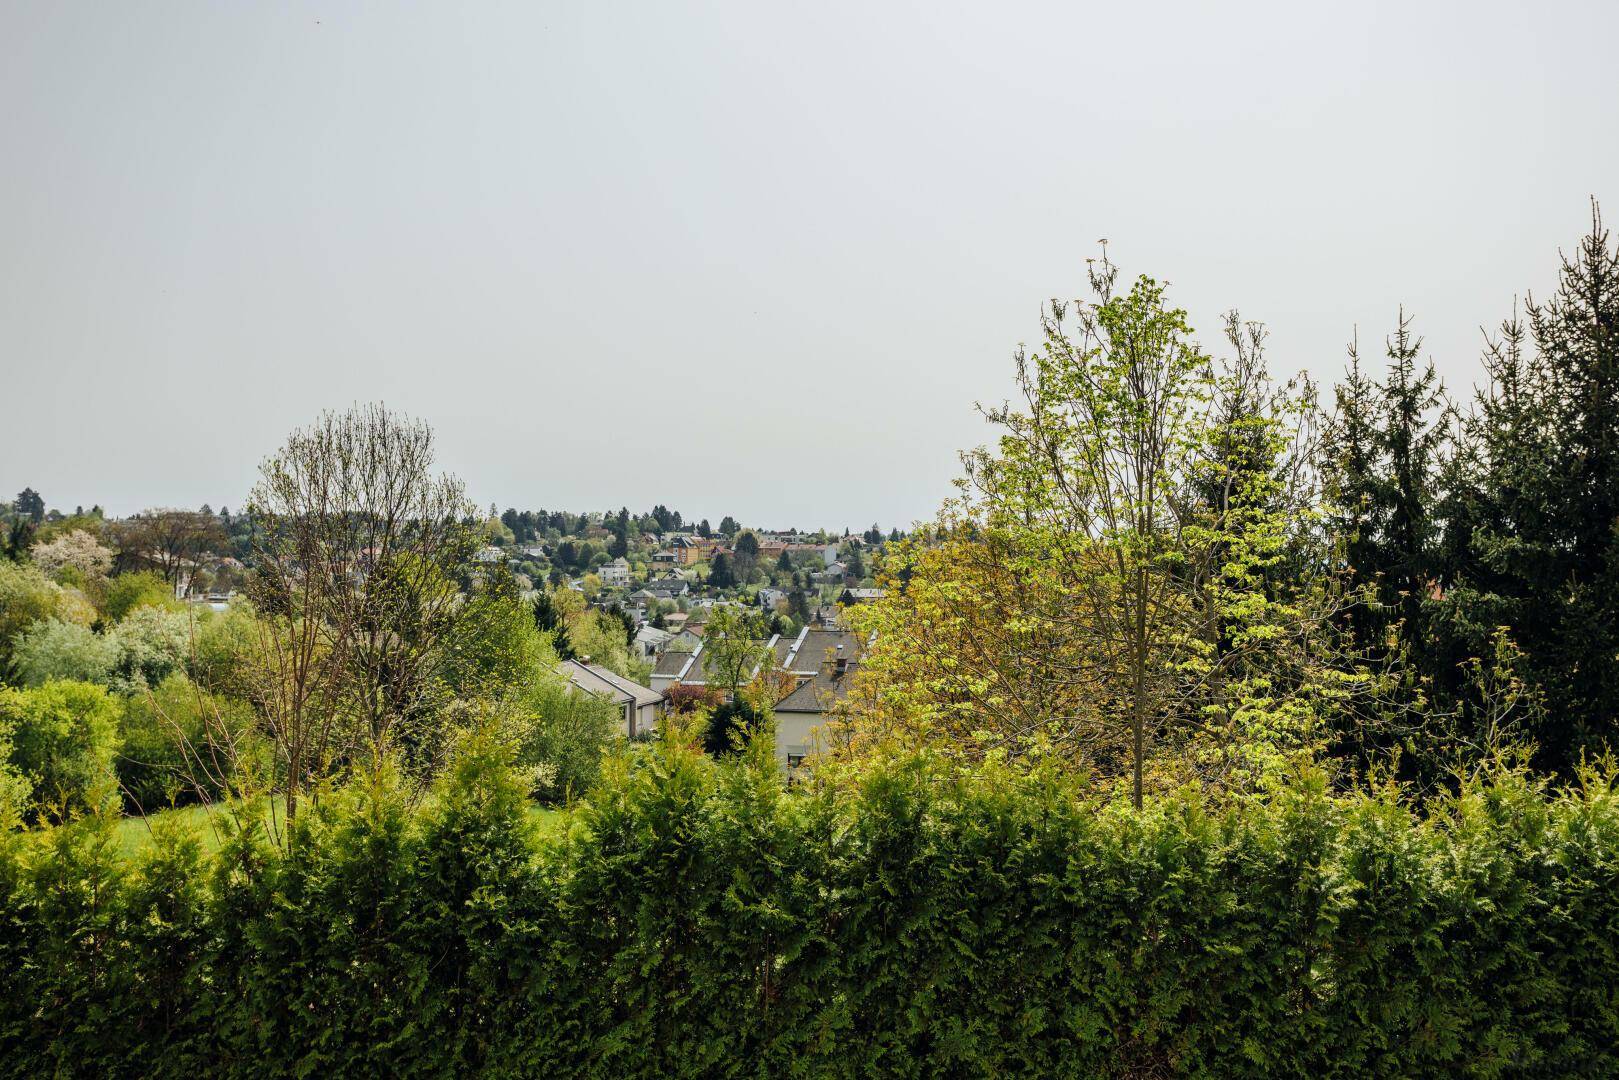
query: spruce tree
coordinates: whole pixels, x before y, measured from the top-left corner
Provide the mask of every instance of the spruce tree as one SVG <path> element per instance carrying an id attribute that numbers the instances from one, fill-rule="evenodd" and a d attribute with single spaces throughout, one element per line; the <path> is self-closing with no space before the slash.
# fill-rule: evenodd
<path id="1" fill-rule="evenodd" d="M 1488 636 L 1502 625 L 1521 654 L 1521 674 L 1546 703 L 1532 728 L 1542 766 L 1568 772 L 1586 755 L 1619 745 L 1614 703 L 1619 700 L 1619 258 L 1594 204 L 1592 227 L 1572 256 L 1563 256 L 1556 291 L 1545 303 L 1527 302 L 1528 332 L 1513 318 L 1484 354 L 1489 380 L 1465 429 L 1468 468 L 1459 486 L 1446 545 L 1457 590 L 1451 601 L 1450 652 L 1485 657 Z"/>

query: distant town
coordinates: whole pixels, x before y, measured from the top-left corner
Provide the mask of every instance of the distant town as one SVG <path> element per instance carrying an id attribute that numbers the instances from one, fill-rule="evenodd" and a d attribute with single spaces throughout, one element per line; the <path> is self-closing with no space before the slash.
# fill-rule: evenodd
<path id="1" fill-rule="evenodd" d="M 711 707 L 722 694 L 704 662 L 705 633 L 716 610 L 747 615 L 739 624 L 756 635 L 758 658 L 746 675 L 776 672 L 777 757 L 785 769 L 798 769 L 812 752 L 812 733 L 845 695 L 864 648 L 840 613 L 883 596 L 872 575 L 886 545 L 905 539 L 905 532 L 873 525 L 861 533 L 744 528 L 734 517 L 691 522 L 661 504 L 644 513 L 490 509 L 486 519 L 465 521 L 479 541 L 467 569 L 471 582 L 497 576 L 535 610 L 538 623 L 557 645 L 561 673 L 571 688 L 612 702 L 622 713 L 621 735 L 649 739 L 665 711 Z M 252 516 L 229 508 L 151 509 L 122 518 L 108 517 L 100 507 L 48 508 L 42 495 L 28 487 L 0 511 L 7 554 L 20 559 L 30 553 L 95 545 L 105 549 L 113 581 L 136 582 L 183 602 L 224 612 L 237 597 L 255 553 Z"/>

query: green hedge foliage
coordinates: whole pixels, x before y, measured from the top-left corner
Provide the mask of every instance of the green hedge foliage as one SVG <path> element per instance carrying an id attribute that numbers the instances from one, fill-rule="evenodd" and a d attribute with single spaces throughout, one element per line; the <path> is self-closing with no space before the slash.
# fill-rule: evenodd
<path id="1" fill-rule="evenodd" d="M 0 1070 L 9 1075 L 709 1077 L 1226 1076 L 1610 1076 L 1619 1072 L 1619 801 L 1609 776 L 1556 796 L 1509 772 L 1417 814 L 1387 798 L 1335 798 L 1309 776 L 1267 797 L 1216 806 L 1189 795 L 1137 811 L 1083 799 L 1057 779 L 946 776 L 915 762 L 875 770 L 850 783 L 787 791 L 758 753 L 718 765 L 676 750 L 611 763 L 604 785 L 559 834 L 532 833 L 522 785 L 490 749 L 473 743 L 420 810 L 386 789 L 337 793 L 302 816 L 286 849 L 246 831 L 206 857 L 194 836 L 164 833 L 129 868 L 101 819 L 0 839 Z"/>

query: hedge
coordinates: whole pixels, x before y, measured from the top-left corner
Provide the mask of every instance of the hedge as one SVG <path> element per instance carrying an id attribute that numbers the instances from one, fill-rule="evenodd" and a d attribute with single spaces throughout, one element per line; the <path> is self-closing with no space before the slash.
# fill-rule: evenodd
<path id="1" fill-rule="evenodd" d="M 1225 1076 L 1605 1076 L 1619 1074 L 1619 800 L 1610 776 L 1555 795 L 1510 772 L 1417 812 L 1387 797 L 1336 798 L 1310 776 L 1266 797 L 1214 804 L 1189 794 L 1142 810 L 1084 797 L 1058 779 L 944 775 L 920 762 L 895 764 L 842 784 L 786 791 L 761 755 L 715 765 L 693 754 L 663 750 L 612 765 L 605 785 L 558 835 L 531 832 L 521 786 L 490 751 L 464 754 L 436 796 L 417 810 L 386 787 L 335 793 L 305 815 L 285 848 L 245 831 L 207 857 L 195 837 L 167 831 L 127 866 L 102 820 L 6 837 L 0 861 L 0 1070 L 9 1075 L 710 1077 Z"/>

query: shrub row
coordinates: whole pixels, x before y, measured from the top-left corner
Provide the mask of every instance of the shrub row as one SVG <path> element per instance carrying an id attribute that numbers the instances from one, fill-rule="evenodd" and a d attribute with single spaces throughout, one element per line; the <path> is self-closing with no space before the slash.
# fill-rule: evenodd
<path id="1" fill-rule="evenodd" d="M 620 762 L 563 833 L 535 836 L 519 783 L 489 751 L 465 753 L 422 810 L 385 791 L 339 793 L 304 815 L 285 849 L 243 832 L 206 857 L 194 836 L 163 834 L 130 867 L 119 860 L 109 824 L 96 821 L 8 838 L 0 865 L 0 1070 L 9 1075 L 293 1076 L 1601 1076 L 1619 1073 L 1619 798 L 1609 777 L 1554 796 L 1509 773 L 1417 815 L 1386 798 L 1335 799 L 1308 776 L 1269 797 L 1214 807 L 1188 795 L 1137 811 L 1085 801 L 1058 780 L 944 777 L 916 762 L 871 771 L 857 782 L 788 792 L 757 756 L 719 765 L 673 750 Z"/>

